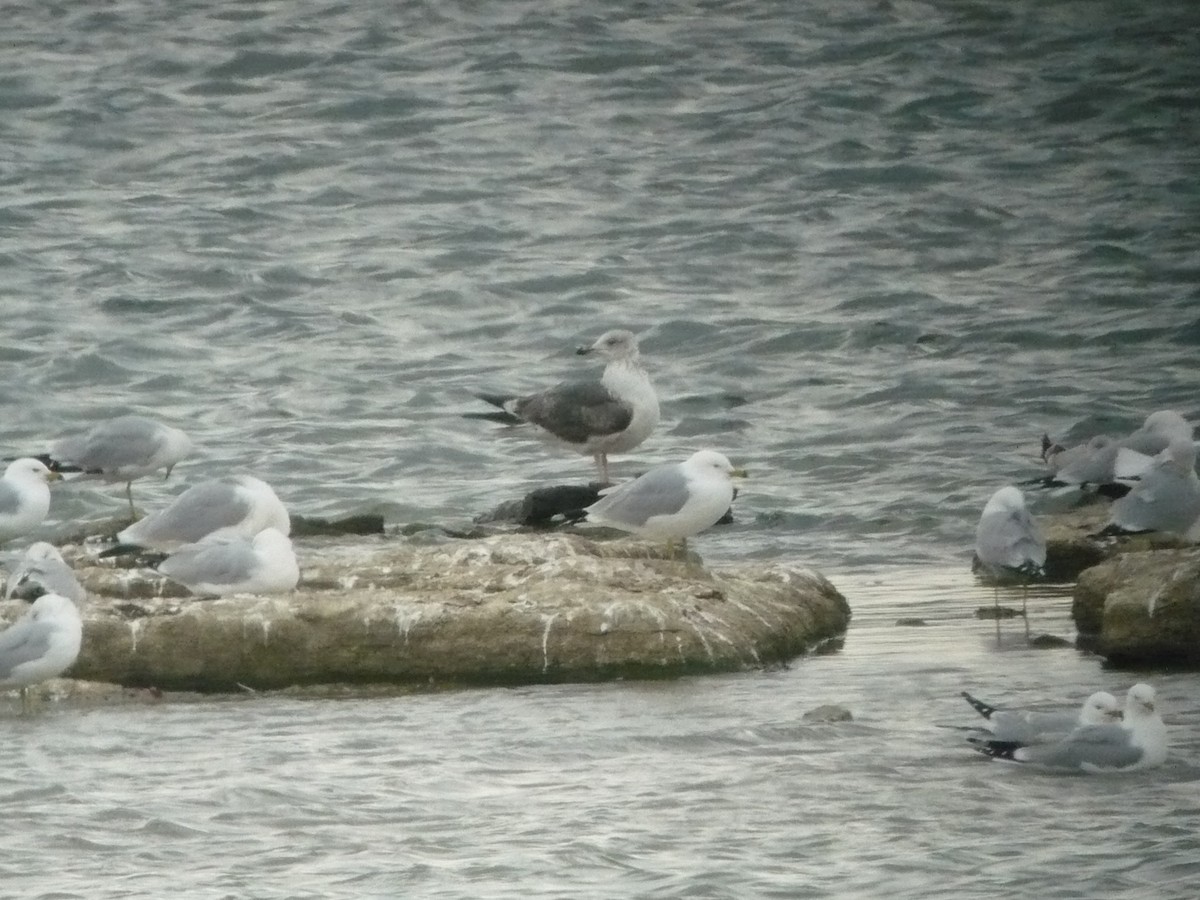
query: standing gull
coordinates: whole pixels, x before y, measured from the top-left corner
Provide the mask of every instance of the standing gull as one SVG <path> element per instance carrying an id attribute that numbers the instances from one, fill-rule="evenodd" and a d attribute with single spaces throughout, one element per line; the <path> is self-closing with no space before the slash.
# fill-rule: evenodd
<path id="1" fill-rule="evenodd" d="M 1076 729 L 1059 741 L 1031 746 L 1014 746 L 1008 743 L 978 745 L 976 749 L 993 758 L 1031 764 L 1047 768 L 1095 773 L 1144 769 L 1161 765 L 1167 757 L 1167 730 L 1156 708 L 1155 690 L 1145 683 L 1134 685 L 1127 694 L 1122 723 L 1087 725 Z"/>
<path id="2" fill-rule="evenodd" d="M 608 483 L 608 455 L 627 452 L 642 443 L 657 425 L 659 418 L 658 398 L 640 361 L 637 337 L 630 331 L 613 330 L 605 333 L 591 345 L 577 349 L 579 355 L 596 355 L 608 361 L 602 376 L 597 379 L 564 382 L 540 392 L 523 396 L 504 394 L 480 393 L 475 396 L 501 409 L 503 413 L 469 414 L 469 417 L 534 424 L 578 452 L 594 457 L 601 482 Z"/>
<path id="3" fill-rule="evenodd" d="M 48 514 L 50 503 L 49 481 L 61 478 L 38 459 L 22 458 L 10 463 L 0 479 L 0 544 L 29 533 L 40 525 Z"/>
<path id="4" fill-rule="evenodd" d="M 1153 464 L 1130 493 L 1113 503 L 1109 523 L 1101 534 L 1136 533 L 1150 531 L 1168 532 L 1191 537 L 1200 525 L 1200 481 L 1195 470 L 1196 448 L 1190 436 L 1178 435 L 1172 439 L 1168 447 L 1154 459 Z"/>
<path id="5" fill-rule="evenodd" d="M 131 487 L 132 480 L 164 469 L 168 477 L 174 466 L 191 452 L 192 442 L 183 431 L 142 416 L 126 415 L 102 421 L 84 433 L 66 437 L 55 442 L 45 458 L 53 467 L 65 470 L 78 469 L 87 475 L 100 476 L 105 482 L 125 482 L 131 514 L 134 510 Z"/>
<path id="6" fill-rule="evenodd" d="M 21 688 L 23 710 L 28 711 L 28 698 L 24 688 L 61 674 L 76 661 L 81 646 L 82 622 L 77 607 L 67 598 L 51 592 L 38 597 L 25 614 L 0 634 L 0 690 Z"/>
<path id="7" fill-rule="evenodd" d="M 6 584 L 4 596 L 6 600 L 16 596 L 24 598 L 37 596 L 43 593 L 56 593 L 80 604 L 86 597 L 86 591 L 76 577 L 73 571 L 56 548 L 47 542 L 40 541 L 32 544 L 14 561 Z"/>
<path id="8" fill-rule="evenodd" d="M 170 505 L 143 518 L 118 534 L 118 546 L 102 552 L 101 556 L 112 556 L 135 549 L 147 549 L 170 553 L 186 544 L 193 543 L 221 528 L 232 529 L 246 537 L 252 537 L 267 528 L 274 528 L 286 535 L 290 533 L 290 518 L 285 507 L 267 483 L 252 476 L 240 475 L 225 479 L 215 479 L 199 483 L 180 494 Z"/>
<path id="9" fill-rule="evenodd" d="M 1023 495 L 1017 487 L 1007 486 L 996 491 L 985 506 L 976 530 L 975 555 L 977 566 L 993 579 L 998 635 L 999 621 L 998 581 L 1017 579 L 1025 586 L 1030 580 L 1042 578 L 1046 556 L 1046 546 L 1043 536 L 1026 508 Z M 1023 610 L 1028 635 L 1027 599 L 1023 590 Z"/>
<path id="10" fill-rule="evenodd" d="M 1110 692 L 1096 692 L 1087 698 L 1080 709 L 1072 711 L 1046 712 L 1021 709 L 999 709 L 980 701 L 964 691 L 962 695 L 967 701 L 986 721 L 981 734 L 967 739 L 972 742 L 1008 743 L 1022 745 L 1059 739 L 1080 726 L 1105 724 L 1120 720 L 1122 715 L 1118 701 Z"/>
<path id="11" fill-rule="evenodd" d="M 605 490 L 599 500 L 582 511 L 582 521 L 612 527 L 654 540 L 666 541 L 669 554 L 676 540 L 683 540 L 712 526 L 729 510 L 734 496 L 733 476 L 745 477 L 745 471 L 734 467 L 722 453 L 701 449 L 682 463 L 663 465 L 651 469 L 634 480 Z"/>
<path id="12" fill-rule="evenodd" d="M 299 569 L 290 538 L 274 527 L 267 527 L 251 539 L 231 529 L 224 529 L 211 533 L 195 543 L 182 546 L 158 566 L 159 572 L 182 584 L 195 594 L 222 596 L 243 593 L 267 594 L 288 592 L 295 588 L 299 579 Z"/>

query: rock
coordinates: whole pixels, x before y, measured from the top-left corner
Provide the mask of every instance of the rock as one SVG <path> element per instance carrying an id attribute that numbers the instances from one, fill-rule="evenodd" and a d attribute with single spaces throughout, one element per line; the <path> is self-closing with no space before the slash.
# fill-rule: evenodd
<path id="1" fill-rule="evenodd" d="M 992 606 L 978 607 L 975 612 L 976 619 L 1005 619 L 1016 618 L 1022 616 L 1022 612 L 1009 607 Z"/>
<path id="2" fill-rule="evenodd" d="M 1200 664 L 1200 548 L 1186 550 L 1156 550 L 1123 554 L 1088 570 L 1081 575 L 1074 593 L 1072 612 L 1083 642 L 1116 664 Z"/>
<path id="3" fill-rule="evenodd" d="M 1028 646 L 1037 649 L 1054 649 L 1069 648 L 1075 646 L 1072 642 L 1059 636 L 1044 633 L 1031 637 L 1028 641 Z"/>
<path id="4" fill-rule="evenodd" d="M 847 627 L 850 611 L 846 601 L 826 579 L 811 570 L 758 564 L 714 572 L 691 560 L 664 559 L 662 548 L 627 539 L 600 543 L 576 535 L 517 535 L 425 545 L 394 539 L 303 548 L 301 587 L 291 595 L 203 600 L 178 596 L 158 574 L 79 559 L 76 572 L 94 596 L 84 610 L 84 645 L 72 676 L 136 687 L 153 686 L 163 690 L 227 691 L 321 684 L 505 684 L 665 676 L 736 670 L 781 662 L 838 637 Z"/>
<path id="5" fill-rule="evenodd" d="M 812 723 L 829 723 L 853 721 L 852 713 L 847 709 L 839 705 L 826 704 L 805 712 L 802 717 L 802 721 Z"/>
<path id="6" fill-rule="evenodd" d="M 340 519 L 332 520 L 326 518 L 291 515 L 291 538 L 323 535 L 368 535 L 384 533 L 384 520 L 382 515 L 377 513 L 364 513 L 347 516 Z"/>

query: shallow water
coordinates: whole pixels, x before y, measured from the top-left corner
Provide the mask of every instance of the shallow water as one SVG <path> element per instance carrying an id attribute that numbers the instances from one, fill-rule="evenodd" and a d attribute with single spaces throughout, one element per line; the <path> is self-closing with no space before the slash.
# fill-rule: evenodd
<path id="1" fill-rule="evenodd" d="M 973 610 L 993 598 L 962 575 L 921 571 L 838 579 L 859 605 L 843 649 L 780 670 L 662 682 L 549 686 L 365 699 L 312 700 L 273 696 L 89 709 L 52 709 L 30 720 L 0 714 L 8 739 L 0 745 L 0 804 L 8 821 L 0 877 L 13 896 L 519 897 L 897 896 L 1189 897 L 1197 876 L 1195 821 L 1200 812 L 1200 718 L 1194 706 L 1195 675 L 1141 673 L 1157 685 L 1172 732 L 1172 758 L 1158 771 L 1106 777 L 1057 777 L 991 762 L 966 748 L 963 729 L 980 720 L 957 695 L 964 687 L 994 702 L 1028 702 L 1054 697 L 1076 703 L 1095 688 L 1122 693 L 1136 676 L 1102 670 L 1094 657 L 1071 650 L 1030 650 L 1020 624 L 1004 622 L 998 647 L 992 623 L 975 620 Z M 1033 631 L 1070 634 L 1064 591 L 1035 592 L 1030 599 Z M 800 716 L 824 702 L 853 710 L 853 723 L 807 724 Z M 926 627 L 896 627 L 897 616 L 924 618 Z"/>
<path id="2" fill-rule="evenodd" d="M 296 513 L 382 512 L 390 524 L 463 521 L 536 485 L 587 477 L 588 460 L 474 420 L 474 388 L 536 388 L 579 371 L 572 349 L 613 324 L 636 328 L 664 407 L 661 429 L 616 468 L 623 474 L 712 445 L 752 471 L 733 524 L 695 541 L 712 564 L 784 559 L 823 569 L 848 596 L 856 614 L 843 650 L 778 671 L 665 683 L 550 687 L 333 702 L 278 697 L 50 712 L 29 722 L 0 713 L 0 795 L 10 824 L 0 844 L 4 888 L 31 896 L 615 896 L 926 896 L 988 893 L 1069 897 L 1193 895 L 1197 677 L 1153 672 L 1177 738 L 1167 768 L 1113 780 L 1035 778 L 972 757 L 949 728 L 967 719 L 959 689 L 1010 702 L 1078 701 L 1100 686 L 1121 693 L 1133 679 L 1074 651 L 1029 651 L 1013 622 L 1002 645 L 970 611 L 992 601 L 965 573 L 977 513 L 996 486 L 1035 475 L 1038 438 L 1130 429 L 1159 407 L 1200 421 L 1197 396 L 1200 8 L 1188 0 L 1132 6 L 1113 2 L 562 4 L 117 3 L 102 6 L 8 3 L 0 98 L 1 444 L 9 456 L 106 415 L 139 410 L 187 428 L 199 450 L 169 481 L 137 484 L 138 503 L 151 509 L 202 477 L 244 468 L 269 480 Z M 55 492 L 50 533 L 122 508 L 121 490 L 75 483 Z M 1066 596 L 1037 601 L 1035 628 L 1071 637 Z M 851 708 L 852 725 L 803 726 L 798 715 L 825 701 Z M 896 629 L 906 614 L 935 621 L 925 629 Z M 1035 495 L 1035 512 L 1065 502 Z"/>

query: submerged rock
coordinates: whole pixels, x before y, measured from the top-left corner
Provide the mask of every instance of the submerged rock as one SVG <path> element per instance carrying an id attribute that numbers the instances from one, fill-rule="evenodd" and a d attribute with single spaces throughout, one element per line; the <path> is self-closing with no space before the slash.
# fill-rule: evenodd
<path id="1" fill-rule="evenodd" d="M 1083 642 L 1117 664 L 1168 664 L 1200 665 L 1200 549 L 1162 550 L 1122 554 L 1081 574 L 1075 590 L 1072 612 Z"/>
<path id="2" fill-rule="evenodd" d="M 805 712 L 802 716 L 802 721 L 812 723 L 831 723 L 853 721 L 853 716 L 850 710 L 842 706 L 834 704 L 826 704 Z"/>
<path id="3" fill-rule="evenodd" d="M 301 588 L 289 595 L 202 600 L 181 596 L 154 573 L 76 561 L 77 572 L 93 596 L 84 609 L 84 645 L 72 676 L 130 686 L 152 686 L 166 690 L 226 691 L 318 684 L 502 684 L 664 676 L 735 670 L 785 661 L 844 633 L 851 613 L 846 601 L 826 579 L 811 570 L 756 565 L 716 571 L 706 569 L 694 559 L 663 559 L 661 548 L 627 540 L 600 543 L 573 535 L 508 535 L 422 546 L 399 540 L 327 545 L 304 551 Z"/>

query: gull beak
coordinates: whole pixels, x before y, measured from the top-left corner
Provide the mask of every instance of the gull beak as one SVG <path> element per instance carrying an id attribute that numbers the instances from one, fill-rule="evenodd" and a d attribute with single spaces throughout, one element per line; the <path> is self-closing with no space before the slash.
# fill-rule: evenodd
<path id="1" fill-rule="evenodd" d="M 745 468 L 735 467 L 730 473 L 731 477 L 749 478 L 749 473 Z"/>
<path id="2" fill-rule="evenodd" d="M 1110 718 L 1119 721 L 1123 721 L 1123 711 L 1118 709 L 1116 710 L 1111 710 L 1108 714 Z"/>
<path id="3" fill-rule="evenodd" d="M 46 481 L 49 482 L 63 480 L 63 477 L 61 473 L 57 471 L 52 470 L 47 473 L 46 477 Z"/>
<path id="4" fill-rule="evenodd" d="M 594 346 L 579 346 L 576 351 L 576 355 L 584 356 L 593 353 L 595 349 Z"/>

